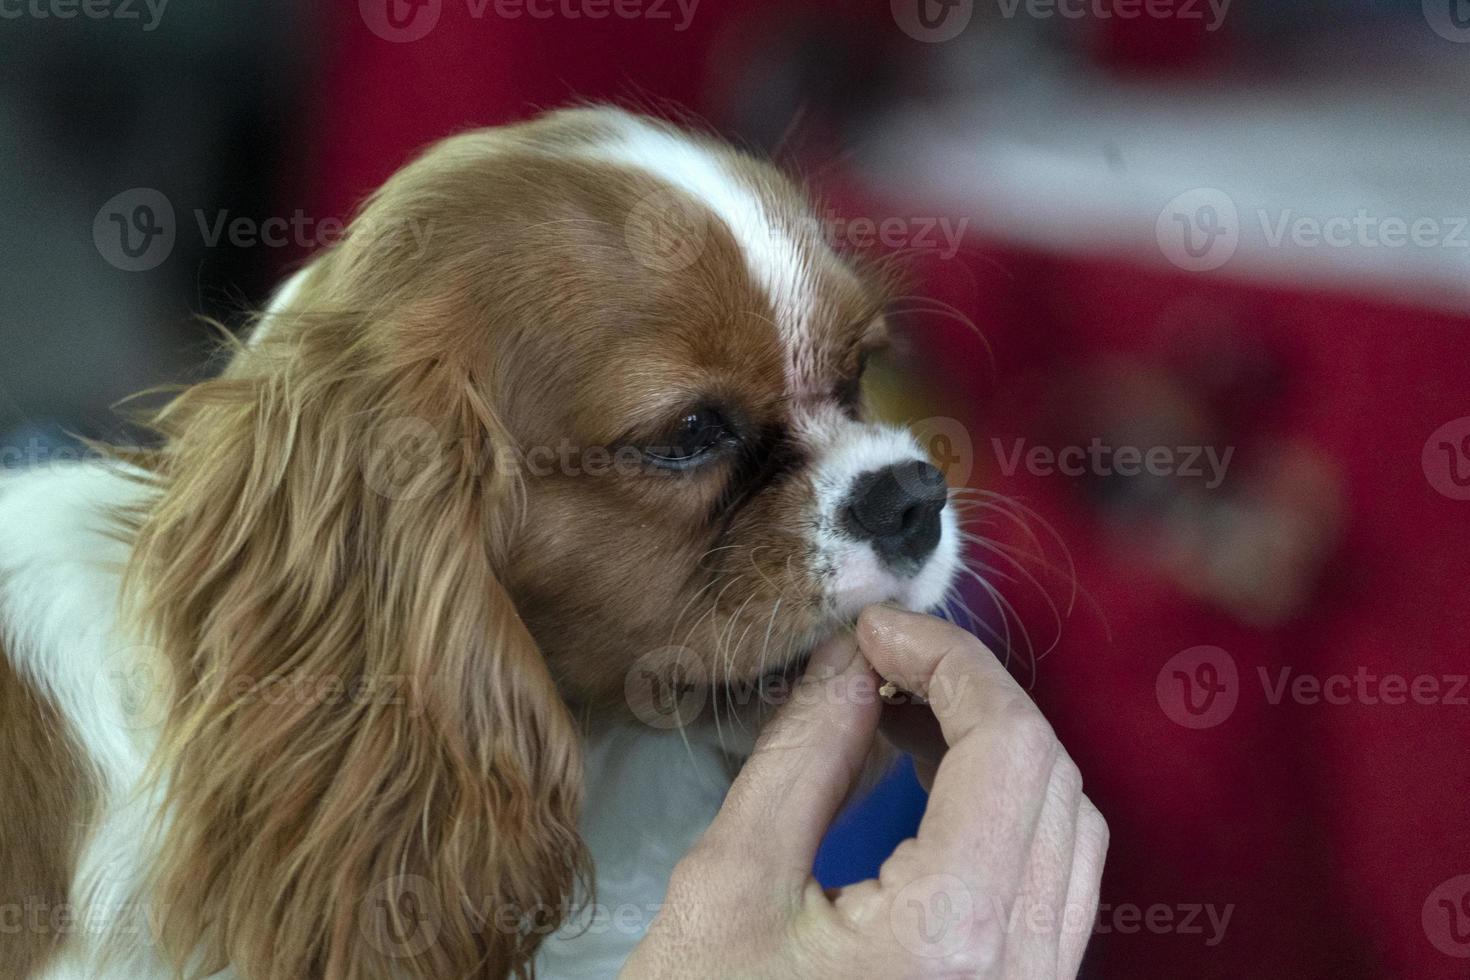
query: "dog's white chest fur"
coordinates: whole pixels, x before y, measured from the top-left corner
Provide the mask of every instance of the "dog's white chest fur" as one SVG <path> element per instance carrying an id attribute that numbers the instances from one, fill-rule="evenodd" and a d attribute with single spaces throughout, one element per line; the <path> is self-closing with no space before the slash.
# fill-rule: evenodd
<path id="1" fill-rule="evenodd" d="M 136 792 L 158 733 L 150 680 L 162 681 L 147 647 L 120 632 L 116 615 L 126 546 L 108 535 L 108 508 L 138 500 L 145 491 L 108 466 L 89 463 L 0 476 L 0 531 L 8 544 L 0 553 L 0 620 L 10 632 L 2 639 L 19 673 L 52 699 L 102 777 L 101 821 L 81 857 L 72 895 L 78 925 L 45 980 L 162 980 L 169 975 L 152 951 L 137 895 L 152 856 L 146 844 L 154 807 Z M 594 858 L 597 892 L 585 909 L 545 942 L 538 959 L 538 974 L 551 979 L 613 976 L 659 910 L 671 869 L 719 810 L 734 767 L 712 733 L 695 728 L 687 736 L 629 723 L 600 727 L 589 737 L 582 831 Z M 97 949 L 110 934 L 125 952 L 104 971 L 96 965 Z"/>
<path id="2" fill-rule="evenodd" d="M 595 860 L 596 898 L 545 943 L 538 956 L 538 975 L 559 979 L 613 977 L 659 911 L 672 868 L 717 813 L 730 783 L 728 760 L 710 733 L 696 729 L 687 742 L 676 732 L 661 732 L 632 722 L 599 731 L 587 747 L 587 797 L 580 828 Z"/>

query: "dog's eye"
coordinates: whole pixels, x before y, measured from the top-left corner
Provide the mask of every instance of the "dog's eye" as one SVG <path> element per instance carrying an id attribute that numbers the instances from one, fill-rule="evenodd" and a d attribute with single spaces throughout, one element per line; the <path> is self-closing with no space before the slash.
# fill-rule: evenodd
<path id="1" fill-rule="evenodd" d="M 658 466 L 671 469 L 685 469 L 695 465 L 712 450 L 733 438 L 723 417 L 714 409 L 701 409 L 687 413 L 682 417 L 662 444 L 648 447 L 645 451 L 648 460 Z"/>

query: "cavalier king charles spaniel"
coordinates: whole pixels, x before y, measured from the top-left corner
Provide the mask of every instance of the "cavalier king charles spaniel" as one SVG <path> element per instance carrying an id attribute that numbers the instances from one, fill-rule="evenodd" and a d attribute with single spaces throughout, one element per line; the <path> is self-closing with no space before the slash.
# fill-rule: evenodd
<path id="1" fill-rule="evenodd" d="M 959 566 L 959 536 L 942 477 L 908 431 L 867 419 L 860 386 L 867 356 L 885 343 L 886 283 L 832 251 L 799 191 L 770 165 L 670 124 L 609 108 L 582 108 L 444 139 L 401 170 L 364 203 L 345 236 L 287 281 L 217 376 L 181 389 L 153 417 L 157 447 L 0 478 L 0 799 L 0 956 L 7 978 L 431 978 L 611 975 L 643 934 L 675 864 L 718 809 L 769 681 L 797 677 L 812 647 L 879 600 L 927 610 L 942 602 Z"/>

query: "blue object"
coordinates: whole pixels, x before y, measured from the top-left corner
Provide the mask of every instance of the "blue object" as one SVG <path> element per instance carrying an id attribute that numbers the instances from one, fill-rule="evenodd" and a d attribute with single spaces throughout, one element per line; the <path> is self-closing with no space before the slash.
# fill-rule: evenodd
<path id="1" fill-rule="evenodd" d="M 901 841 L 915 835 L 927 801 L 927 795 L 918 783 L 911 758 L 905 755 L 895 769 L 885 776 L 869 795 L 849 806 L 833 824 L 818 851 L 814 864 L 814 875 L 824 887 L 833 888 L 876 877 L 881 864 Z"/>

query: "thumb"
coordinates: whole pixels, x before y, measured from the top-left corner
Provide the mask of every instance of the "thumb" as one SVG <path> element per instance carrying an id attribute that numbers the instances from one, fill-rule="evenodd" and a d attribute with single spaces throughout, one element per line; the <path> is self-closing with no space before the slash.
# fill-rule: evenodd
<path id="1" fill-rule="evenodd" d="M 808 877 L 819 843 L 863 766 L 872 745 L 880 713 L 879 681 L 860 653 L 851 634 L 829 640 L 817 648 L 801 680 L 793 687 L 787 700 L 764 727 L 753 752 L 730 789 L 725 802 L 706 834 L 706 842 L 742 853 L 769 868 Z"/>

